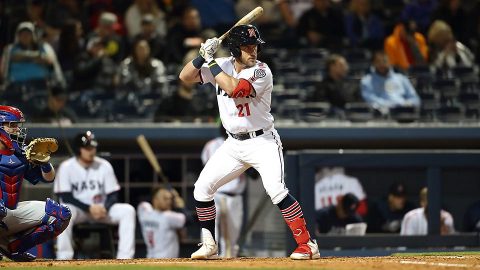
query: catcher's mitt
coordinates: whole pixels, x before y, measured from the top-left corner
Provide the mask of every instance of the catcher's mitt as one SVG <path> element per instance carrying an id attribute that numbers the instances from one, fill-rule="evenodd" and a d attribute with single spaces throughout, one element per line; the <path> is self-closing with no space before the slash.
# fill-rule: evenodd
<path id="1" fill-rule="evenodd" d="M 58 144 L 56 139 L 52 138 L 37 138 L 32 140 L 26 148 L 25 153 L 27 160 L 32 163 L 37 164 L 47 163 L 50 159 L 50 155 L 58 150 Z"/>

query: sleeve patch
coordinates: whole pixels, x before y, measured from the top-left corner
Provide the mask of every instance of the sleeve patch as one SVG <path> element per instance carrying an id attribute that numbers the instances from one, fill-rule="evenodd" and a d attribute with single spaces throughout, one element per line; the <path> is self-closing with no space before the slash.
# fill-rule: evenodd
<path id="1" fill-rule="evenodd" d="M 257 78 L 262 78 L 266 76 L 266 73 L 264 69 L 255 69 L 254 72 L 254 77 Z"/>

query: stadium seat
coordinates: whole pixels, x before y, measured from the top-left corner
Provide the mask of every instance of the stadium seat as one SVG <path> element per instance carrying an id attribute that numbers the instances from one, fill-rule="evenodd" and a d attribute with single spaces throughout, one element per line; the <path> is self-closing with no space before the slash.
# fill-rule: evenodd
<path id="1" fill-rule="evenodd" d="M 432 86 L 434 90 L 441 94 L 442 99 L 453 99 L 457 97 L 460 92 L 460 85 L 458 80 L 452 79 L 439 79 L 434 81 Z"/>
<path id="2" fill-rule="evenodd" d="M 465 107 L 460 104 L 451 104 L 447 106 L 445 105 L 441 106 L 436 112 L 437 119 L 442 122 L 451 122 L 449 123 L 457 122 L 461 122 L 465 120 Z"/>
<path id="3" fill-rule="evenodd" d="M 312 122 L 318 122 L 327 118 L 330 112 L 330 104 L 326 102 L 305 102 L 307 103 L 303 103 L 303 107 L 300 110 L 300 116 L 302 121 L 314 123 Z"/>
<path id="4" fill-rule="evenodd" d="M 470 67 L 462 66 L 458 66 L 451 69 L 453 77 L 458 79 L 471 81 L 470 80 L 478 81 L 478 67 Z"/>
<path id="5" fill-rule="evenodd" d="M 352 122 L 365 122 L 370 121 L 374 119 L 374 111 L 370 106 L 369 104 L 362 102 L 351 102 L 353 103 L 349 103 L 345 104 L 345 115 L 347 119 L 348 120 Z"/>
<path id="6" fill-rule="evenodd" d="M 418 107 L 406 106 L 404 107 L 399 107 L 391 108 L 390 111 L 390 117 L 396 121 L 400 123 L 406 123 L 418 121 L 420 118 L 420 111 Z"/>
<path id="7" fill-rule="evenodd" d="M 289 120 L 298 121 L 300 117 L 299 114 L 300 110 L 303 108 L 304 104 L 298 100 L 296 99 L 290 99 L 282 102 L 281 105 L 276 107 L 276 114 L 279 118 L 280 119 L 285 120 Z"/>

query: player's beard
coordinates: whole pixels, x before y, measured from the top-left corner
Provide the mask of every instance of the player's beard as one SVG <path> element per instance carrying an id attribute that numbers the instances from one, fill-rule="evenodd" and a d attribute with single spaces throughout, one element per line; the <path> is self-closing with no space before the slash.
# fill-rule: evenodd
<path id="1" fill-rule="evenodd" d="M 244 59 L 241 57 L 236 60 L 240 63 L 239 64 L 245 68 L 250 68 L 254 66 L 255 66 L 256 62 L 256 56 L 249 56 Z"/>

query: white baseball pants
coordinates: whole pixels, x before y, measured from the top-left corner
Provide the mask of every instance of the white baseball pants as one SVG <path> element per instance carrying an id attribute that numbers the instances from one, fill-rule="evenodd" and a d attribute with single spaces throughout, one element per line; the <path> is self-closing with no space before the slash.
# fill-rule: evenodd
<path id="1" fill-rule="evenodd" d="M 58 260 L 67 260 L 72 259 L 74 255 L 72 233 L 73 226 L 76 224 L 86 222 L 98 222 L 108 224 L 119 224 L 118 231 L 119 239 L 117 255 L 117 259 L 130 259 L 134 257 L 135 249 L 135 235 L 136 215 L 134 207 L 128 204 L 122 203 L 116 203 L 109 209 L 107 218 L 100 220 L 94 220 L 92 216 L 75 206 L 70 204 L 65 204 L 70 208 L 72 215 L 69 225 L 57 238 L 57 251 L 56 255 Z"/>
<path id="2" fill-rule="evenodd" d="M 236 178 L 250 167 L 255 168 L 260 174 L 264 188 L 274 204 L 277 204 L 285 198 L 288 194 L 288 190 L 284 183 L 284 163 L 282 149 L 282 145 L 279 135 L 275 129 L 270 129 L 260 136 L 242 141 L 229 137 L 225 142 L 214 154 L 208 161 L 195 184 L 194 194 L 194 198 L 198 201 L 206 202 L 214 199 L 214 195 L 218 188 L 223 185 Z"/>

